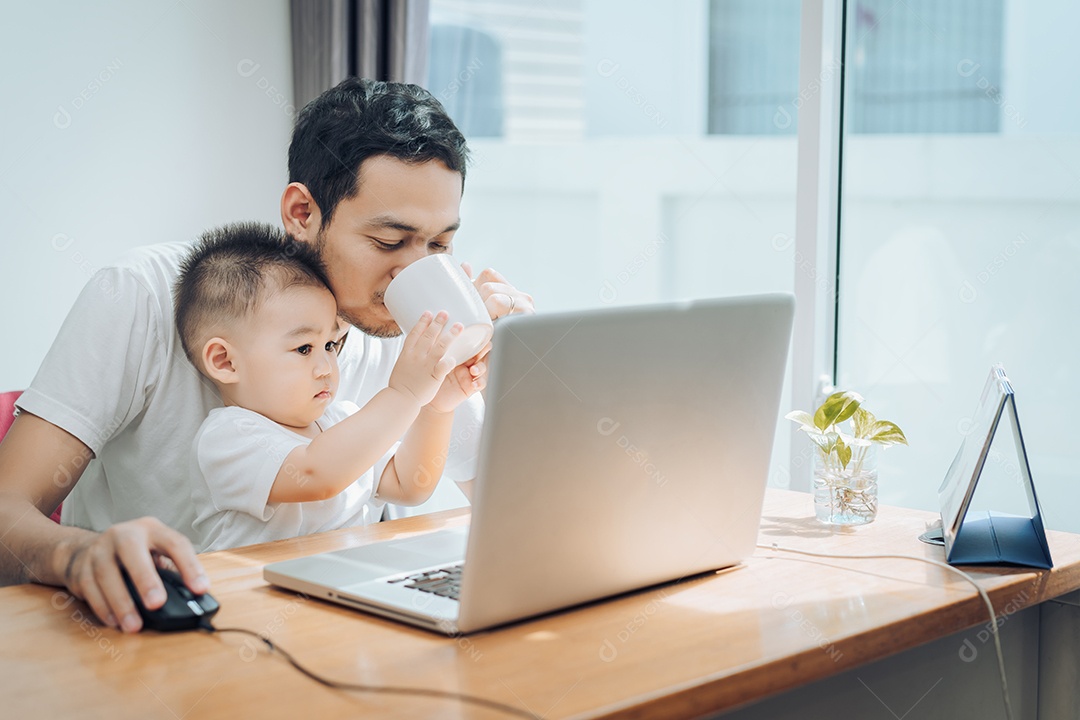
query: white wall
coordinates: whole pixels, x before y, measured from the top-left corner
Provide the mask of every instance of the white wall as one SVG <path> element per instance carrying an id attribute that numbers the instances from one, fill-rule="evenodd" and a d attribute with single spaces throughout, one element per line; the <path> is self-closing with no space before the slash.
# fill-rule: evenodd
<path id="1" fill-rule="evenodd" d="M 124 250 L 143 244 L 190 239 L 209 226 L 247 218 L 278 223 L 277 203 L 286 178 L 286 152 L 292 123 L 289 21 L 287 0 L 105 0 L 96 3 L 42 2 L 5 4 L 0 52 L 0 215 L 5 219 L 0 248 L 0 338 L 0 391 L 27 386 L 76 296 L 92 272 Z"/>

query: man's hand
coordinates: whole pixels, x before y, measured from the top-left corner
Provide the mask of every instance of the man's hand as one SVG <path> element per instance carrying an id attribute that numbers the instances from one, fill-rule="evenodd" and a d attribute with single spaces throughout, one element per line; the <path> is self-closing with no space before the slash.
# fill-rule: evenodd
<path id="1" fill-rule="evenodd" d="M 484 270 L 474 280 L 470 263 L 462 263 L 462 267 L 478 291 L 492 320 L 511 314 L 535 314 L 535 309 L 532 296 L 522 292 L 510 284 L 500 273 L 490 268 Z"/>
<path id="2" fill-rule="evenodd" d="M 65 584 L 72 594 L 86 601 L 103 624 L 131 633 L 141 630 L 142 621 L 121 575 L 121 567 L 125 568 L 147 609 L 156 609 L 164 604 L 167 595 L 155 567 L 168 567 L 167 557 L 176 567 L 188 588 L 197 594 L 209 590 L 209 582 L 189 540 L 183 535 L 150 516 L 116 525 L 73 545 L 63 573 Z"/>
<path id="3" fill-rule="evenodd" d="M 156 609 L 164 603 L 164 589 L 154 566 L 170 557 L 192 592 L 204 592 L 209 585 L 188 539 L 155 519 L 147 518 L 121 523 L 100 534 L 79 528 L 59 526 L 47 517 L 66 496 L 93 455 L 88 447 L 68 432 L 25 411 L 18 416 L 0 445 L 0 573 L 0 584 L 31 581 L 54 586 L 66 586 L 72 594 L 85 600 L 104 623 L 133 632 L 141 629 L 141 621 L 120 574 L 120 566 L 126 567 L 147 608 Z"/>

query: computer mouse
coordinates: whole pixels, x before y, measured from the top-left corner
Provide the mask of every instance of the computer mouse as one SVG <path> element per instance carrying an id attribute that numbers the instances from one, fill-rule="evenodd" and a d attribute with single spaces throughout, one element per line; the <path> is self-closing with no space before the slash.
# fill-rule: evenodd
<path id="1" fill-rule="evenodd" d="M 122 570 L 122 575 L 142 620 L 144 629 L 164 632 L 197 629 L 201 623 L 213 617 L 219 609 L 219 604 L 210 593 L 198 594 L 194 593 L 187 588 L 179 574 L 171 570 L 159 568 L 158 571 L 167 595 L 166 603 L 156 610 L 148 610 L 144 605 L 140 594 L 135 587 L 126 570 Z"/>

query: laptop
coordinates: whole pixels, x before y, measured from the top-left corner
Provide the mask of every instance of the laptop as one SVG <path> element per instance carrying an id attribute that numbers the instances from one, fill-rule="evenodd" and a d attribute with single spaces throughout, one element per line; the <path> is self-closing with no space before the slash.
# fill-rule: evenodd
<path id="1" fill-rule="evenodd" d="M 779 408 L 794 313 L 793 296 L 776 294 L 501 318 L 495 325 L 477 476 L 473 482 L 471 524 L 267 565 L 263 577 L 273 585 L 449 635 L 465 634 L 738 564 L 754 552 Z"/>

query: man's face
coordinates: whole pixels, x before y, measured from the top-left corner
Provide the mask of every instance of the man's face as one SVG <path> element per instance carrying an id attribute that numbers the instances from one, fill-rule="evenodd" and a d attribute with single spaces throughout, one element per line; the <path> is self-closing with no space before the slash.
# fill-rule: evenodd
<path id="1" fill-rule="evenodd" d="M 272 292 L 260 302 L 255 312 L 234 333 L 234 363 L 240 380 L 231 391 L 234 401 L 279 423 L 294 428 L 305 428 L 321 416 L 336 393 L 339 379 L 337 353 L 344 330 L 338 318 L 334 297 L 325 287 L 293 286 Z"/>
<path id="2" fill-rule="evenodd" d="M 430 254 L 451 252 L 453 239 L 458 226 L 463 177 L 437 160 L 411 165 L 390 156 L 380 155 L 368 159 L 361 165 L 358 195 L 339 203 L 329 225 L 319 227 L 315 242 L 325 264 L 341 317 L 367 334 L 378 337 L 393 337 L 402 333 L 383 303 L 383 295 L 390 281 L 407 265 Z"/>

